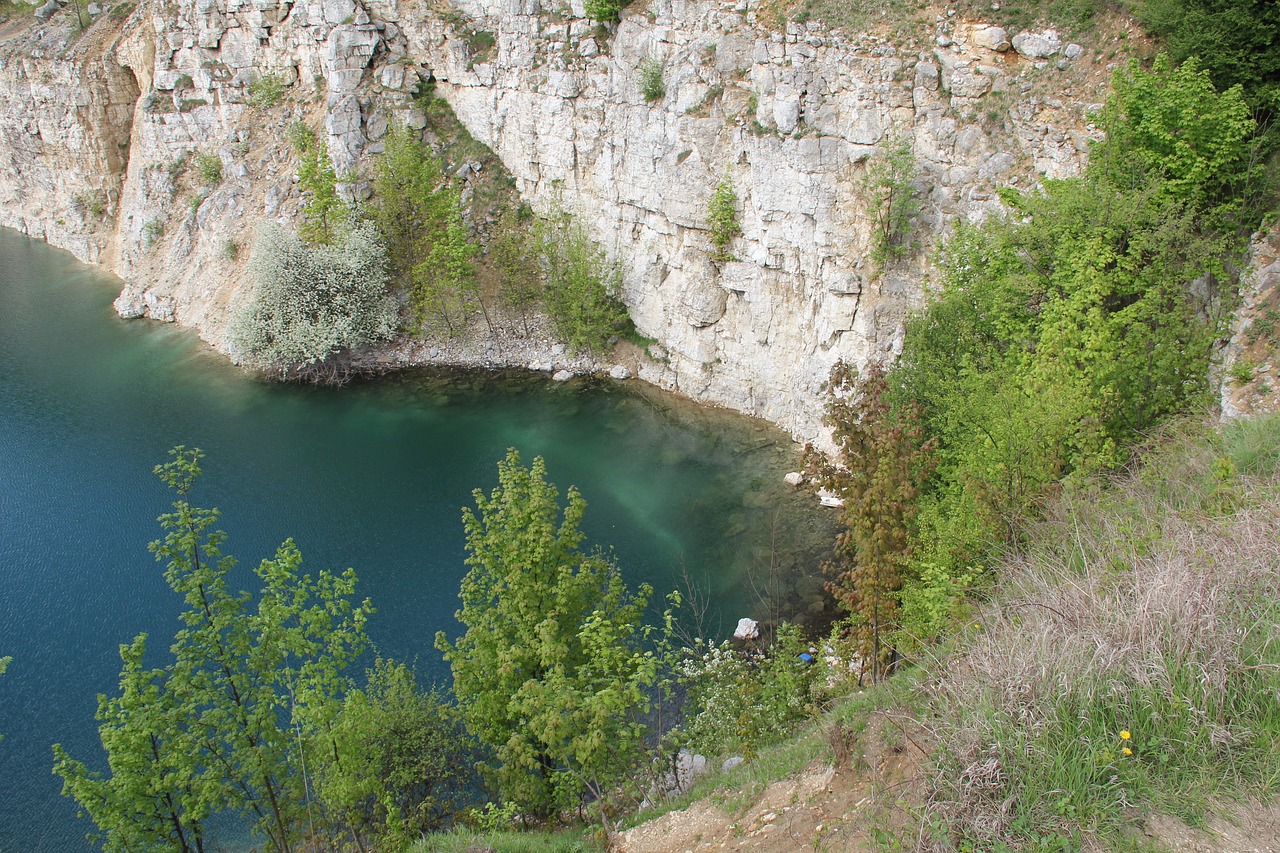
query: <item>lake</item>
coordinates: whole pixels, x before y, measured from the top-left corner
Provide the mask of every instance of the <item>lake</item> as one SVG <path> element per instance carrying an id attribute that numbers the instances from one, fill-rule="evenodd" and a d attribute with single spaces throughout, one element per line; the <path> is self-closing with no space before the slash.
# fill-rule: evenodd
<path id="1" fill-rule="evenodd" d="M 523 374 L 411 371 L 340 388 L 284 386 L 261 381 L 233 367 L 189 331 L 148 321 L 121 321 L 109 306 L 121 284 L 38 241 L 0 229 L 0 655 L 14 658 L 0 689 L 0 851 L 88 849 L 89 830 L 51 772 L 53 741 L 93 766 L 105 766 L 95 730 L 96 693 L 116 691 L 119 646 L 146 630 L 158 655 L 176 629 L 179 603 L 147 549 L 170 497 L 150 471 L 176 444 L 205 450 L 205 474 L 192 502 L 223 509 L 228 551 L 253 566 L 289 535 L 295 538 L 310 569 L 354 567 L 376 609 L 368 634 L 383 655 L 415 662 L 421 682 L 447 682 L 448 669 L 432 646 L 438 628 L 456 636 L 457 589 L 465 569 L 461 508 L 472 503 L 471 491 L 496 484 L 496 464 L 509 446 L 547 459 L 550 477 L 562 490 L 576 484 L 589 504 L 583 527 L 592 543 L 613 549 L 629 583 L 651 582 L 659 596 L 691 579 L 709 601 L 705 631 L 726 637 L 739 617 L 799 612 L 816 619 L 820 606 L 817 564 L 830 548 L 831 519 L 782 483 L 782 474 L 797 465 L 797 452 L 784 435 L 760 422 L 699 407 L 638 385 L 585 379 L 562 384 Z"/>

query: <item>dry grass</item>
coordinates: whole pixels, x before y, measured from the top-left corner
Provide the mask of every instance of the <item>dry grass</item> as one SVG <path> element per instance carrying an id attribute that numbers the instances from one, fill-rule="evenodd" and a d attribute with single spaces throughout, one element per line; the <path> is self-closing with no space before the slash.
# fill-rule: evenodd
<path id="1" fill-rule="evenodd" d="M 1261 476 L 1240 476 L 1230 454 L 1258 443 L 1253 432 L 1239 440 L 1168 438 L 1153 444 L 1136 470 L 1109 484 L 1076 490 L 1063 497 L 1027 555 L 1006 567 L 999 595 L 984 612 L 978 637 L 945 670 L 941 685 L 949 707 L 963 709 L 946 729 L 930 814 L 939 831 L 932 845 L 943 850 L 958 841 L 1041 844 L 1046 837 L 1078 840 L 1114 830 L 1130 817 L 1134 806 L 1176 808 L 1191 818 L 1215 794 L 1273 784 L 1280 769 L 1274 746 L 1280 741 L 1280 604 L 1280 509 L 1273 466 Z"/>

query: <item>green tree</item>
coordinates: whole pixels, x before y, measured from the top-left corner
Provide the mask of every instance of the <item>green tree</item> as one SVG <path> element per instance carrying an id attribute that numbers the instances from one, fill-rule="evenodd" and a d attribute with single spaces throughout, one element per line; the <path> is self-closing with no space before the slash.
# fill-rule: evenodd
<path id="1" fill-rule="evenodd" d="M 534 237 L 529 223 L 523 220 L 518 209 L 507 209 L 503 214 L 489 245 L 486 257 L 489 268 L 496 277 L 500 296 L 505 303 L 519 314 L 525 333 L 529 333 L 528 315 L 540 302 L 542 295 L 542 283 Z"/>
<path id="2" fill-rule="evenodd" d="M 628 592 L 615 563 L 600 551 L 584 552 L 580 523 L 587 505 L 575 488 L 570 488 L 562 511 L 557 488 L 546 481 L 546 465 L 539 457 L 526 469 L 512 449 L 498 466 L 498 486 L 487 496 L 476 490 L 477 513 L 464 509 L 469 570 L 461 585 L 459 619 L 467 631 L 452 644 L 441 631 L 435 642 L 452 666 L 455 694 L 468 729 L 495 754 L 494 780 L 502 797 L 526 811 L 545 816 L 580 803 L 585 790 L 603 798 L 610 782 L 627 773 L 642 749 L 644 728 L 638 718 L 648 707 L 648 688 L 657 679 L 655 657 L 639 649 L 644 633 L 641 619 L 652 589 L 645 584 L 635 596 Z"/>
<path id="3" fill-rule="evenodd" d="M 300 158 L 298 177 L 299 187 L 306 197 L 301 209 L 302 219 L 297 231 L 303 240 L 312 245 L 331 245 L 338 241 L 349 212 L 347 206 L 336 193 L 337 179 L 325 141 L 300 122 L 291 129 L 291 139 Z"/>
<path id="4" fill-rule="evenodd" d="M 831 426 L 839 457 L 833 460 L 809 451 L 809 466 L 821 485 L 837 494 L 844 502 L 841 513 L 842 531 L 837 537 L 835 560 L 825 568 L 834 578 L 827 586 L 849 612 L 859 618 L 853 629 L 860 642 L 862 657 L 871 663 L 871 680 L 877 681 L 894 656 L 887 637 L 896 623 L 900 591 L 909 567 L 916 502 L 922 483 L 934 468 L 933 442 L 925 440 L 917 408 L 893 406 L 886 367 L 874 362 L 862 373 L 840 360 L 832 368 L 829 383 L 826 422 Z"/>
<path id="5" fill-rule="evenodd" d="M 250 820 L 272 850 L 289 851 L 314 827 L 309 820 L 305 765 L 300 762 L 304 741 L 327 738 L 341 696 L 349 687 L 344 669 L 367 645 L 364 627 L 370 603 L 352 604 L 355 573 L 302 575 L 300 551 L 290 539 L 254 570 L 263 586 L 257 597 L 230 589 L 228 578 L 236 559 L 223 553 L 226 534 L 216 529 L 218 510 L 193 507 L 188 498 L 201 473 L 201 452 L 179 447 L 155 472 L 177 495 L 171 512 L 159 517 L 165 536 L 150 546 L 158 560 L 166 561 L 165 580 L 186 604 L 166 667 L 144 668 L 145 634 L 123 647 L 120 696 L 99 698 L 100 734 L 110 770 L 106 778 L 91 771 L 56 744 L 54 772 L 63 778 L 65 790 L 100 828 L 104 845 L 111 850 L 204 850 L 204 822 L 215 813 L 232 812 Z"/>
<path id="6" fill-rule="evenodd" d="M 420 325 L 438 321 L 452 335 L 474 305 L 478 305 L 488 320 L 488 311 L 480 294 L 473 260 L 479 249 L 470 239 L 461 215 L 461 196 L 444 174 L 442 162 L 407 127 L 393 125 L 385 139 L 385 151 L 375 164 L 373 218 L 386 241 L 393 276 L 410 291 L 412 308 Z"/>
<path id="7" fill-rule="evenodd" d="M 868 161 L 863 186 L 874 223 L 871 257 L 881 271 L 893 263 L 907 256 L 912 248 L 910 237 L 912 219 L 920 208 L 912 184 L 919 172 L 908 138 L 901 138 L 894 141 Z"/>

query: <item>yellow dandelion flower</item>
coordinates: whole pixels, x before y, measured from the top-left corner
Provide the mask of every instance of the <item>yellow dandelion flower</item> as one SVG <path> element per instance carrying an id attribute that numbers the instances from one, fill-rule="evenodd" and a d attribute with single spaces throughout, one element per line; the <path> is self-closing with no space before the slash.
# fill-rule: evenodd
<path id="1" fill-rule="evenodd" d="M 1125 747 L 1122 749 L 1122 753 L 1127 756 L 1132 755 L 1132 751 L 1129 747 Z"/>
<path id="2" fill-rule="evenodd" d="M 1122 740 L 1129 740 L 1131 737 L 1131 732 L 1127 730 L 1123 730 L 1119 733 Z"/>

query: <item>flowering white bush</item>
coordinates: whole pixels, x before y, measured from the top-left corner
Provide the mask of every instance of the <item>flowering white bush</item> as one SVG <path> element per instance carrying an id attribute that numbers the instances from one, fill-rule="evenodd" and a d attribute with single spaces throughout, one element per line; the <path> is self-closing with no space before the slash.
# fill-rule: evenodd
<path id="1" fill-rule="evenodd" d="M 397 304 L 387 292 L 386 252 L 372 225 L 364 223 L 353 226 L 339 246 L 309 246 L 296 236 L 269 225 L 256 241 L 248 272 L 258 286 L 253 298 L 233 313 L 229 333 L 232 352 L 241 362 L 280 376 L 323 376 L 325 362 L 352 348 L 391 336 L 397 325 Z"/>

